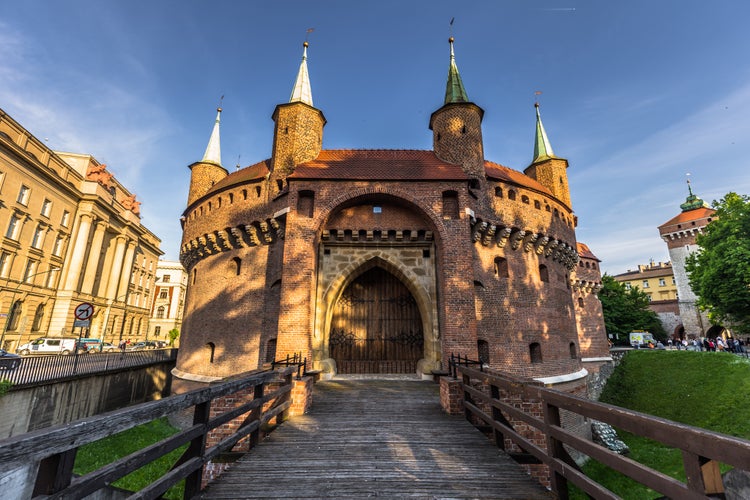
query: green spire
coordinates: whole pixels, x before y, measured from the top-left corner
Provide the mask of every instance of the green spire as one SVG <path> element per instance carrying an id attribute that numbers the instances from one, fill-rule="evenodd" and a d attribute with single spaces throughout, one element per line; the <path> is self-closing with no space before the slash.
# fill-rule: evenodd
<path id="1" fill-rule="evenodd" d="M 450 64 L 447 82 L 445 98 L 444 104 L 458 103 L 463 102 L 469 102 L 469 100 L 466 93 L 457 67 L 455 61 L 454 49 L 453 47 L 454 37 L 449 37 L 450 51 Z"/>
<path id="2" fill-rule="evenodd" d="M 539 110 L 539 103 L 535 101 L 536 117 L 536 131 L 533 156 L 534 156 L 532 163 L 553 158 L 555 158 L 555 156 L 543 125 Z"/>
<path id="3" fill-rule="evenodd" d="M 680 205 L 682 212 L 684 212 L 700 208 L 709 208 L 709 204 L 697 196 L 693 194 L 690 181 L 691 180 L 687 179 L 689 194 L 684 203 Z"/>

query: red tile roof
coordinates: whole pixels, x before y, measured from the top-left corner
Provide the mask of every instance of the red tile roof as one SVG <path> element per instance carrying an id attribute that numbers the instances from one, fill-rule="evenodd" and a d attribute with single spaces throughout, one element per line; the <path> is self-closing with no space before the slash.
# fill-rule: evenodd
<path id="1" fill-rule="evenodd" d="M 460 166 L 441 161 L 432 151 L 426 150 L 323 150 L 316 159 L 297 166 L 290 179 L 330 179 L 353 180 L 457 180 L 464 181 L 468 179 Z"/>
<path id="2" fill-rule="evenodd" d="M 550 196 L 553 196 L 551 192 L 545 187 L 535 180 L 518 171 L 512 169 L 489 161 L 485 161 L 485 169 L 487 176 L 494 179 L 512 183 L 521 186 L 525 187 Z"/>
<path id="3" fill-rule="evenodd" d="M 577 252 L 581 258 L 593 259 L 601 262 L 591 251 L 587 245 L 581 242 L 577 242 Z"/>
<path id="4" fill-rule="evenodd" d="M 682 212 L 670 220 L 659 226 L 660 230 L 669 226 L 708 218 L 713 216 L 716 211 L 713 208 L 701 207 L 699 208 Z"/>
<path id="5" fill-rule="evenodd" d="M 212 186 L 211 192 L 237 184 L 245 183 L 246 182 L 263 178 L 270 172 L 270 159 L 269 159 L 241 169 L 228 175 Z"/>

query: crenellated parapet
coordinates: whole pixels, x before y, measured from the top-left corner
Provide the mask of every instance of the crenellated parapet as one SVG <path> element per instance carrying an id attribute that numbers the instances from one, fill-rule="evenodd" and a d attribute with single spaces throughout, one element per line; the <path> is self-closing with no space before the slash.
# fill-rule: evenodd
<path id="1" fill-rule="evenodd" d="M 269 245 L 284 238 L 284 233 L 285 222 L 284 218 L 273 218 L 258 220 L 248 223 L 222 229 L 201 235 L 183 244 L 180 253 L 180 261 L 186 269 L 190 269 L 198 261 L 209 256 L 218 254 L 223 252 L 263 245 Z"/>
<path id="2" fill-rule="evenodd" d="M 513 226 L 474 219 L 472 223 L 472 241 L 479 242 L 484 246 L 495 246 L 502 248 L 508 246 L 513 250 L 521 250 L 525 252 L 534 252 L 539 255 L 561 263 L 570 271 L 574 270 L 579 260 L 579 255 L 573 245 L 552 236 Z"/>

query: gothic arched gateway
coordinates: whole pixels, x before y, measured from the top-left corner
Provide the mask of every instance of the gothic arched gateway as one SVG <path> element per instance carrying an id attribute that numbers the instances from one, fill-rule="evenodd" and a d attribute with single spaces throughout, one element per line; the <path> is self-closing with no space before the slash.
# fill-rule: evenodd
<path id="1" fill-rule="evenodd" d="M 396 277 L 380 267 L 373 267 L 351 282 L 336 302 L 328 336 L 330 357 L 334 359 L 339 373 L 415 373 L 418 361 L 423 357 L 424 341 L 421 316 L 415 299 L 405 285 Z"/>

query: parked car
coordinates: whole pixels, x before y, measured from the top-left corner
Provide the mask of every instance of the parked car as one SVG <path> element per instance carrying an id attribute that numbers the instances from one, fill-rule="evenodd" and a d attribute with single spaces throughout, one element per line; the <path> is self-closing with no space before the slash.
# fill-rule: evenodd
<path id="1" fill-rule="evenodd" d="M 16 353 L 23 356 L 31 354 L 58 354 L 67 355 L 75 352 L 77 342 L 78 338 L 45 337 L 41 337 L 17 347 Z"/>
<path id="2" fill-rule="evenodd" d="M 102 342 L 101 345 L 101 352 L 113 352 L 117 350 L 117 347 L 112 344 L 108 342 Z"/>
<path id="3" fill-rule="evenodd" d="M 157 349 L 157 344 L 152 341 L 141 341 L 132 344 L 126 348 L 128 350 L 138 350 Z"/>
<path id="4" fill-rule="evenodd" d="M 0 370 L 11 371 L 9 370 L 14 370 L 19 366 L 21 362 L 21 358 L 19 355 L 7 352 L 4 349 L 0 349 Z"/>

